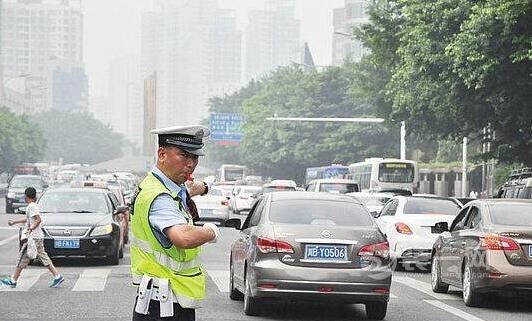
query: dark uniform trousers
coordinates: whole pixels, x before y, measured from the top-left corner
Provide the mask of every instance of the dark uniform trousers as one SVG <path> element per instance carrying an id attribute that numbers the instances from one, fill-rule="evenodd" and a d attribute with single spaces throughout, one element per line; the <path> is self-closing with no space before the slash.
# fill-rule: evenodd
<path id="1" fill-rule="evenodd" d="M 160 301 L 151 300 L 149 307 L 149 314 L 145 315 L 136 313 L 137 312 L 133 311 L 133 316 L 132 321 L 186 321 L 195 321 L 195 309 L 182 308 L 178 303 L 174 303 L 174 317 L 160 317 Z"/>

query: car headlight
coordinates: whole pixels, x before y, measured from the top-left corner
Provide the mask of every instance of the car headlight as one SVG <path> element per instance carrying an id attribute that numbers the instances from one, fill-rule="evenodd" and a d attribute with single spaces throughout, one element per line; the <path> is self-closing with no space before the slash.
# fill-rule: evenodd
<path id="1" fill-rule="evenodd" d="M 15 198 L 16 194 L 13 192 L 8 192 L 7 195 L 8 198 Z"/>
<path id="2" fill-rule="evenodd" d="M 99 226 L 95 227 L 93 231 L 91 232 L 91 236 L 100 236 L 109 234 L 113 231 L 113 227 L 112 224 L 107 224 L 109 225 Z"/>

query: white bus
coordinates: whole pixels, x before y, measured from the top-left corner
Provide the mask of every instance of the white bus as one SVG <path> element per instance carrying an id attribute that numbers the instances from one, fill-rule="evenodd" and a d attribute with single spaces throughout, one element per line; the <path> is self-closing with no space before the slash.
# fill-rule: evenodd
<path id="1" fill-rule="evenodd" d="M 364 162 L 356 163 L 349 165 L 349 173 L 348 177 L 358 182 L 362 191 L 367 192 L 372 192 L 398 190 L 406 190 L 413 193 L 417 191 L 419 179 L 417 164 L 415 161 L 394 159 L 372 158 L 368 158 Z"/>
<path id="2" fill-rule="evenodd" d="M 239 180 L 244 180 L 247 174 L 247 169 L 244 165 L 239 165 L 223 164 L 220 168 L 216 170 L 216 182 L 229 182 L 233 183 Z"/>

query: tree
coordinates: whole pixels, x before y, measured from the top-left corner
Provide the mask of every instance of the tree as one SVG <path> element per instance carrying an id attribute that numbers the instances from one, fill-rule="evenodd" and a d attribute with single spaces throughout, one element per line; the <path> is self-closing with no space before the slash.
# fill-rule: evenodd
<path id="1" fill-rule="evenodd" d="M 0 173 L 10 171 L 16 166 L 24 162 L 35 162 L 41 160 L 46 143 L 41 130 L 37 125 L 33 123 L 25 116 L 18 116 L 11 112 L 6 108 L 0 108 Z"/>
<path id="2" fill-rule="evenodd" d="M 334 163 L 351 163 L 370 156 L 396 156 L 398 152 L 397 140 L 391 131 L 381 125 L 324 123 L 304 123 L 273 122 L 265 119 L 276 114 L 283 117 L 353 117 L 374 116 L 372 107 L 360 101 L 353 95 L 351 90 L 354 79 L 351 68 L 332 67 L 322 72 L 307 72 L 298 67 L 285 67 L 273 73 L 260 92 L 244 102 L 243 112 L 245 119 L 244 131 L 245 137 L 243 142 L 241 155 L 245 164 L 256 169 L 265 176 L 278 177 L 289 177 L 303 181 L 304 168 Z"/>
<path id="3" fill-rule="evenodd" d="M 36 114 L 32 119 L 40 125 L 43 130 L 44 136 L 48 142 L 45 156 L 46 160 L 55 161 L 62 158 L 65 163 L 82 163 L 93 164 L 120 157 L 122 155 L 121 148 L 124 143 L 124 139 L 120 134 L 114 133 L 110 127 L 105 125 L 93 118 L 90 114 L 84 113 L 75 113 L 52 111 Z"/>
<path id="4" fill-rule="evenodd" d="M 465 136 L 477 138 L 484 127 L 488 125 L 495 131 L 494 153 L 485 157 L 495 157 L 504 162 L 532 162 L 532 115 L 530 109 L 532 78 L 532 2 L 524 0 L 437 0 L 433 1 L 413 0 L 392 0 L 388 1 L 375 1 L 371 8 L 370 24 L 361 29 L 361 38 L 371 51 L 364 74 L 373 88 L 368 90 L 369 94 L 377 93 L 384 108 L 379 109 L 390 121 L 407 120 L 410 129 L 418 136 L 434 139 L 456 139 Z"/>

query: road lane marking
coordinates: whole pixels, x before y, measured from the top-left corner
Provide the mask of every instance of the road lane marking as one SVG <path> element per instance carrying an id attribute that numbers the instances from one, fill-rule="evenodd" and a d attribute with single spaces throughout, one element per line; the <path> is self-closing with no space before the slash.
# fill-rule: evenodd
<path id="1" fill-rule="evenodd" d="M 456 316 L 468 321 L 484 321 L 484 320 L 466 312 L 459 309 L 446 304 L 440 301 L 436 300 L 423 300 L 423 301 L 441 309 Z"/>
<path id="2" fill-rule="evenodd" d="M 218 288 L 220 292 L 229 292 L 229 271 L 227 270 L 207 270 L 207 273 L 211 278 L 214 282 Z"/>
<path id="3" fill-rule="evenodd" d="M 420 281 L 409 277 L 399 276 L 393 276 L 392 279 L 394 281 L 402 284 L 419 291 L 439 300 L 462 300 L 462 298 L 449 294 L 445 294 L 437 293 L 433 292 L 430 284 L 425 282 Z"/>
<path id="4" fill-rule="evenodd" d="M 2 246 L 9 243 L 10 242 L 16 239 L 18 239 L 18 234 L 14 235 L 0 241 L 0 246 Z"/>
<path id="5" fill-rule="evenodd" d="M 17 288 L 12 288 L 4 286 L 0 286 L 0 291 L 10 291 L 25 292 L 29 290 L 34 284 L 38 282 L 41 276 L 48 271 L 41 269 L 37 270 L 31 269 L 26 269 L 21 275 L 17 282 Z"/>
<path id="6" fill-rule="evenodd" d="M 103 291 L 105 287 L 111 269 L 85 269 L 81 274 L 78 279 L 72 290 L 73 291 Z"/>

